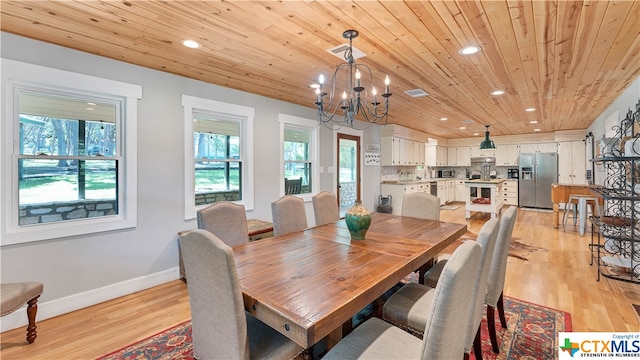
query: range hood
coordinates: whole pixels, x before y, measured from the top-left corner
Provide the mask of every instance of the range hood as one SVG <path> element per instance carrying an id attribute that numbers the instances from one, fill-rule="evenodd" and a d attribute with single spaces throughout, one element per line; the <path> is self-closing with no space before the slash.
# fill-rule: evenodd
<path id="1" fill-rule="evenodd" d="M 495 164 L 496 160 L 495 157 L 471 157 L 470 162 L 473 164 L 486 163 Z"/>

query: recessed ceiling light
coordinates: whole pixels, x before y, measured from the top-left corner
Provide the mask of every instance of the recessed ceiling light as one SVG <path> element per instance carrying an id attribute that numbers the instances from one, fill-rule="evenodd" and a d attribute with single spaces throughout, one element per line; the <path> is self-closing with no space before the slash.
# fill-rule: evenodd
<path id="1" fill-rule="evenodd" d="M 528 108 L 524 110 L 527 112 L 531 112 L 535 111 L 535 108 Z"/>
<path id="2" fill-rule="evenodd" d="M 469 55 L 474 54 L 480 51 L 480 47 L 476 46 L 469 46 L 459 50 L 459 53 L 463 55 Z"/>
<path id="3" fill-rule="evenodd" d="M 535 132 L 538 132 L 542 130 L 539 128 L 534 129 Z"/>
<path id="4" fill-rule="evenodd" d="M 463 126 L 458 129 L 462 130 L 465 130 L 467 128 Z"/>
<path id="5" fill-rule="evenodd" d="M 449 119 L 445 117 L 443 117 L 439 119 L 442 121 L 445 121 Z"/>
<path id="6" fill-rule="evenodd" d="M 504 94 L 506 92 L 502 90 L 496 90 L 492 92 L 491 91 L 491 95 L 495 95 L 495 96 Z"/>
<path id="7" fill-rule="evenodd" d="M 530 123 L 532 124 L 536 124 L 539 122 L 536 120 L 531 120 Z"/>
<path id="8" fill-rule="evenodd" d="M 475 136 L 479 136 L 480 134 L 476 132 L 477 133 L 472 134 Z"/>
<path id="9" fill-rule="evenodd" d="M 187 40 L 182 40 L 181 43 L 185 46 L 189 48 L 200 48 L 201 46 L 198 42 L 194 40 L 186 39 Z"/>

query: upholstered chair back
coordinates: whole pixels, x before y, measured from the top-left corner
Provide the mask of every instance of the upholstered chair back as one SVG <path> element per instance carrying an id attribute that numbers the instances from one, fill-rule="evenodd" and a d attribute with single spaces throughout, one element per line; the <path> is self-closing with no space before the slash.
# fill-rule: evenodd
<path id="1" fill-rule="evenodd" d="M 466 339 L 465 352 L 470 352 L 477 332 L 479 331 L 479 327 L 483 316 L 484 304 L 486 295 L 489 270 L 494 249 L 498 234 L 500 219 L 494 218 L 485 223 L 478 234 L 477 242 L 481 247 L 480 269 L 476 274 L 475 280 L 472 284 L 473 288 L 470 318 L 466 332 Z M 481 349 L 476 350 L 481 351 Z"/>
<path id="2" fill-rule="evenodd" d="M 401 214 L 404 216 L 433 220 L 440 220 L 440 199 L 437 197 L 427 193 L 421 192 L 414 192 L 416 193 L 407 194 L 403 196 L 402 210 Z"/>
<path id="3" fill-rule="evenodd" d="M 511 243 L 512 235 L 517 216 L 517 207 L 511 205 L 503 214 L 501 218 L 499 231 L 488 275 L 486 303 L 495 307 L 499 298 L 502 293 L 505 281 L 507 260 Z"/>
<path id="4" fill-rule="evenodd" d="M 180 244 L 186 273 L 188 277 L 188 288 L 192 319 L 192 330 L 194 357 L 201 359 L 214 359 L 218 358 L 239 359 L 247 359 L 249 354 L 247 327 L 241 290 L 239 284 L 232 248 L 208 231 L 197 229 L 184 234 L 180 235 Z"/>
<path id="5" fill-rule="evenodd" d="M 279 236 L 294 232 L 301 231 L 308 228 L 305 208 L 303 199 L 292 195 L 285 195 L 271 204 L 272 212 L 274 236 Z"/>
<path id="6" fill-rule="evenodd" d="M 313 197 L 312 199 L 314 211 L 316 226 L 318 226 L 337 221 L 340 219 L 340 213 L 336 195 L 330 192 L 322 191 Z"/>
<path id="7" fill-rule="evenodd" d="M 481 248 L 479 244 L 473 241 L 464 241 L 454 252 L 444 267 L 434 293 L 434 299 L 429 313 L 427 317 L 427 326 L 424 332 L 421 358 L 425 360 L 440 359 L 462 359 L 465 349 L 465 329 L 469 320 L 470 306 L 474 282 L 480 266 Z"/>
<path id="8" fill-rule="evenodd" d="M 218 202 L 197 211 L 197 225 L 199 229 L 203 229 L 209 231 L 226 244 L 232 247 L 249 242 L 245 207 L 242 205 L 229 202 Z"/>

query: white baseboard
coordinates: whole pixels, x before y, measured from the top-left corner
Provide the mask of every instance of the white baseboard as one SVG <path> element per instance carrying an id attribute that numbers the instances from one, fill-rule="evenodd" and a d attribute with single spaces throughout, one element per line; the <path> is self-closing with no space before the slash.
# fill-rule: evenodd
<path id="1" fill-rule="evenodd" d="M 36 324 L 40 321 L 64 314 L 123 296 L 146 289 L 171 281 L 180 279 L 179 268 L 177 267 L 171 269 L 121 282 L 92 290 L 45 302 L 38 301 L 38 309 L 36 319 Z M 0 332 L 4 332 L 28 325 L 26 306 L 12 313 L 0 318 Z M 46 294 L 47 288 L 46 283 L 43 290 Z"/>

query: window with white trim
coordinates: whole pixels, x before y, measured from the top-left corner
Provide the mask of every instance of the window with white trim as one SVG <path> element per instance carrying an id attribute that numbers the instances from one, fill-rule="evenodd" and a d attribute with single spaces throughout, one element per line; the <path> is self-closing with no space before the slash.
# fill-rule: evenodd
<path id="1" fill-rule="evenodd" d="M 243 204 L 247 210 L 253 209 L 253 187 L 251 159 L 252 155 L 252 129 L 254 109 L 247 107 L 183 95 L 182 99 L 185 117 L 185 141 L 185 220 L 194 218 L 198 209 L 219 201 L 230 201 Z"/>
<path id="2" fill-rule="evenodd" d="M 300 194 L 304 197 L 318 192 L 319 185 L 318 168 L 318 127 L 317 120 L 302 118 L 284 114 L 280 114 L 281 131 L 282 175 L 283 193 L 296 195 Z M 296 191 L 291 191 L 290 183 L 298 181 L 302 184 Z"/>
<path id="3" fill-rule="evenodd" d="M 6 145 L 2 148 L 3 170 L 2 202 L 1 206 L 3 245 L 126 228 L 136 227 L 136 178 L 135 169 L 136 153 L 135 146 L 126 147 L 135 143 L 137 116 L 137 101 L 141 96 L 141 86 L 134 85 L 3 59 L 3 69 L 11 78 L 3 76 L 2 80 L 7 96 L 3 100 L 6 110 L 6 131 L 2 136 Z"/>

